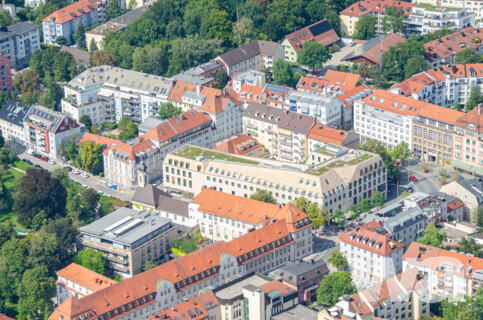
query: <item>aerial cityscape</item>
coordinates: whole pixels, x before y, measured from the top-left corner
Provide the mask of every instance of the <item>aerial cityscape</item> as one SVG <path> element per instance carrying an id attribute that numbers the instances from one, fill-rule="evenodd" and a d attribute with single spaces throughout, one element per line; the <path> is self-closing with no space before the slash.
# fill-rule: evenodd
<path id="1" fill-rule="evenodd" d="M 483 320 L 483 0 L 49 0 L 3 0 L 0 6 L 0 268 L 0 320 Z"/>

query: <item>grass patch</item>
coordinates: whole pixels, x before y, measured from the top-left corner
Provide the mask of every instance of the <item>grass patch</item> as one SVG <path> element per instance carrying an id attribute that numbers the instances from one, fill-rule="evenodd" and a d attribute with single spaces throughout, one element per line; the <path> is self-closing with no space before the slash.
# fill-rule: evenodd
<path id="1" fill-rule="evenodd" d="M 313 170 L 307 171 L 307 173 L 319 176 L 327 172 L 332 169 L 339 167 L 342 167 L 346 165 L 356 165 L 365 161 L 373 157 L 373 156 L 374 155 L 365 153 L 358 157 L 350 160 L 349 161 L 345 161 L 341 159 L 336 160 L 333 162 L 325 166 L 323 166 L 315 170 Z"/>
<path id="2" fill-rule="evenodd" d="M 14 162 L 14 166 L 19 169 L 23 171 L 27 171 L 30 168 L 35 168 L 34 166 L 27 163 L 21 160 L 19 160 Z"/>
<path id="3" fill-rule="evenodd" d="M 5 209 L 0 212 L 0 222 L 4 222 L 9 221 L 13 223 L 15 228 L 20 230 L 24 230 L 24 228 L 18 224 L 17 218 L 17 214 L 13 210 L 14 198 L 18 190 L 19 181 L 25 174 L 13 168 L 8 168 L 10 169 L 4 170 L 1 177 L 5 187 L 5 193 L 4 197 L 6 205 Z"/>
<path id="4" fill-rule="evenodd" d="M 250 164 L 257 165 L 259 164 L 259 162 L 247 159 L 232 156 L 228 154 L 215 152 L 208 150 L 198 148 L 196 147 L 188 146 L 173 152 L 174 155 L 183 157 L 195 160 L 197 156 L 202 156 L 209 159 L 214 160 L 219 160 L 231 162 Z"/>
<path id="5" fill-rule="evenodd" d="M 449 11 L 457 11 L 461 10 L 461 8 L 451 7 L 445 7 L 437 6 L 429 4 L 421 3 L 422 4 L 418 4 L 417 7 L 426 9 L 426 10 L 438 12 Z"/>

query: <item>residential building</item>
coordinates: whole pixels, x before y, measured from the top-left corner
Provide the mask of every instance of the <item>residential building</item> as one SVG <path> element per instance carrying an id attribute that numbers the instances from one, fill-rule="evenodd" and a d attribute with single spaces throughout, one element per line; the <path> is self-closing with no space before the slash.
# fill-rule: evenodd
<path id="1" fill-rule="evenodd" d="M 381 225 L 377 220 L 375 220 L 353 230 L 345 232 L 340 235 L 340 251 L 348 261 L 348 265 L 352 278 L 359 279 L 366 282 L 378 283 L 396 275 L 402 271 L 402 258 L 404 250 L 404 244 L 392 239 L 391 235 Z"/>
<path id="2" fill-rule="evenodd" d="M 214 77 L 206 77 L 198 75 L 198 73 L 194 72 L 193 73 L 186 71 L 182 71 L 182 72 L 178 74 L 171 77 L 171 79 L 175 80 L 177 82 L 183 82 L 198 86 L 204 86 L 209 87 L 213 86 L 216 82 Z"/>
<path id="3" fill-rule="evenodd" d="M 39 105 L 34 105 L 29 110 L 24 119 L 24 139 L 26 147 L 33 150 L 42 155 L 55 159 L 60 157 L 60 148 L 62 143 L 67 143 L 69 139 L 73 136 L 79 137 L 83 135 L 85 127 L 80 125 L 68 115 L 60 113 Z"/>
<path id="4" fill-rule="evenodd" d="M 418 320 L 423 315 L 430 316 L 430 301 L 427 287 L 427 281 L 423 276 L 416 268 L 404 270 L 405 271 L 371 287 L 348 297 L 342 297 L 336 305 L 323 311 L 320 315 L 324 319 L 348 319 L 367 320 L 371 319 L 378 320 L 387 319 Z"/>
<path id="5" fill-rule="evenodd" d="M 483 176 L 483 122 L 482 105 L 466 113 L 462 116 L 458 118 L 455 124 L 455 132 L 454 134 L 455 146 L 453 155 L 454 159 L 451 163 L 451 165 L 460 170 L 471 172 L 476 175 Z"/>
<path id="6" fill-rule="evenodd" d="M 301 114 L 316 117 L 318 122 L 324 125 L 336 128 L 341 127 L 342 109 L 342 104 L 339 99 L 329 95 L 325 96 L 322 96 L 316 93 L 291 91 L 290 93 L 285 96 L 284 109 Z"/>
<path id="7" fill-rule="evenodd" d="M 31 23 L 20 22 L 0 29 L 0 55 L 5 57 L 10 60 L 11 68 L 18 70 L 22 69 L 28 66 L 31 56 L 35 50 L 40 50 L 39 26 Z"/>
<path id="8" fill-rule="evenodd" d="M 282 283 L 286 285 L 296 292 L 298 292 L 298 303 L 308 304 L 317 301 L 316 292 L 319 287 L 320 282 L 325 276 L 329 274 L 329 269 L 326 263 L 322 261 L 315 262 L 313 259 L 306 262 L 296 260 L 298 261 L 289 261 L 283 266 L 273 272 L 273 275 L 277 276 Z"/>
<path id="9" fill-rule="evenodd" d="M 292 308 L 298 304 L 297 297 L 297 292 L 292 291 L 291 288 L 277 280 L 275 280 L 257 273 L 250 273 L 229 282 L 213 290 L 213 292 L 219 303 L 225 307 L 219 309 L 221 310 L 220 319 L 230 320 L 243 319 L 268 320 L 273 316 Z"/>
<path id="10" fill-rule="evenodd" d="M 101 66 L 88 69 L 70 81 L 64 88 L 64 98 L 61 102 L 63 113 L 67 113 L 77 120 L 84 114 L 88 115 L 95 125 L 105 121 L 115 123 L 119 121 L 125 115 L 138 124 L 149 117 L 157 115 L 161 105 L 167 102 L 168 96 L 173 86 L 173 80 L 159 76 L 150 75 L 140 72 L 108 66 Z"/>
<path id="11" fill-rule="evenodd" d="M 348 148 L 355 148 L 359 142 L 359 135 L 353 131 L 350 132 L 332 128 L 327 126 L 324 126 L 320 124 L 316 124 L 309 132 L 308 137 L 308 153 L 310 154 L 318 149 L 328 145 L 332 144 Z"/>
<path id="12" fill-rule="evenodd" d="M 426 217 L 427 225 L 432 224 L 438 224 L 449 219 L 451 217 L 461 220 L 464 219 L 463 212 L 463 207 L 464 203 L 459 199 L 453 196 L 440 192 L 431 195 L 418 191 L 404 198 L 404 208 L 408 208 L 419 207 L 423 212 Z"/>
<path id="13" fill-rule="evenodd" d="M 250 70 L 245 72 L 236 74 L 237 75 L 233 75 L 231 81 L 233 90 L 237 92 L 240 92 L 244 84 L 248 84 L 253 86 L 264 87 L 265 85 L 265 73 L 260 71 Z"/>
<path id="14" fill-rule="evenodd" d="M 342 57 L 342 61 L 346 61 L 350 63 L 360 63 L 365 62 L 372 65 L 380 65 L 381 63 L 383 53 L 387 51 L 391 47 L 395 46 L 399 43 L 403 43 L 407 40 L 403 37 L 394 33 L 390 34 L 382 35 L 371 39 L 366 42 L 359 47 L 355 49 L 350 53 L 343 58 Z M 381 0 L 383 1 L 376 1 L 381 4 L 388 1 Z M 406 2 L 399 2 L 402 3 L 411 4 Z M 375 0 L 365 0 L 368 1 L 373 1 Z"/>
<path id="15" fill-rule="evenodd" d="M 342 128 L 346 130 L 350 130 L 353 128 L 354 122 L 353 116 L 354 112 L 354 102 L 369 95 L 375 91 L 375 88 L 365 85 L 361 85 L 353 89 L 349 90 L 337 97 L 343 104 L 342 113 Z"/>
<path id="16" fill-rule="evenodd" d="M 476 217 L 476 212 L 477 208 L 483 206 L 483 184 L 479 178 L 474 179 L 470 179 L 453 181 L 441 187 L 440 192 L 459 198 L 464 204 L 464 211 L 463 209 L 464 220 L 475 221 Z"/>
<path id="17" fill-rule="evenodd" d="M 324 19 L 306 27 L 293 32 L 285 36 L 281 43 L 285 51 L 285 58 L 287 61 L 296 62 L 298 55 L 302 49 L 304 41 L 314 41 L 327 47 L 341 40 L 340 38 L 332 27 L 327 19 Z"/>
<path id="18" fill-rule="evenodd" d="M 223 66 L 221 62 L 217 60 L 211 60 L 207 62 L 206 62 L 194 67 L 187 70 L 184 72 L 186 73 L 195 75 L 201 78 L 212 78 L 214 79 L 217 73 L 223 69 Z"/>
<path id="19" fill-rule="evenodd" d="M 441 4 L 435 5 L 431 5 L 423 3 L 418 3 L 413 7 L 408 19 L 407 28 L 406 32 L 409 34 L 428 34 L 442 29 L 457 30 L 476 26 L 475 21 L 476 14 L 468 9 L 442 6 Z"/>
<path id="20" fill-rule="evenodd" d="M 354 89 L 358 84 L 360 80 L 360 75 L 346 72 L 342 72 L 333 70 L 327 70 L 323 78 L 315 77 L 302 77 L 297 84 L 297 91 L 302 92 L 310 92 L 317 93 L 322 95 L 331 94 L 337 94 L 344 91 Z"/>
<path id="21" fill-rule="evenodd" d="M 307 157 L 307 137 L 310 130 L 316 123 L 316 118 L 309 116 L 295 113 L 288 110 L 283 110 L 256 103 L 250 103 L 243 113 L 243 123 L 244 133 L 257 139 L 260 143 L 266 147 L 272 157 L 281 160 L 296 162 L 303 162 Z"/>
<path id="22" fill-rule="evenodd" d="M 243 135 L 224 142 L 215 147 L 214 150 L 232 154 L 250 156 L 259 157 L 263 156 L 267 154 L 265 147 L 253 138 L 247 135 Z"/>
<path id="23" fill-rule="evenodd" d="M 222 240 L 226 240 L 230 241 L 246 234 L 254 230 L 261 228 L 274 221 L 283 220 L 288 224 L 288 230 L 292 233 L 297 249 L 290 253 L 294 258 L 301 258 L 312 253 L 312 223 L 306 214 L 291 203 L 282 206 L 271 204 L 226 193 L 209 188 L 205 188 L 189 203 L 189 217 L 200 226 L 201 235 L 205 238 L 211 239 L 214 242 Z"/>
<path id="24" fill-rule="evenodd" d="M 162 120 L 156 117 L 147 117 L 142 123 L 138 125 L 138 134 L 141 135 L 142 135 L 153 129 L 162 124 L 167 120 Z"/>
<path id="25" fill-rule="evenodd" d="M 383 34 L 383 20 L 385 16 L 385 12 L 388 7 L 394 7 L 402 8 L 404 16 L 404 23 L 406 23 L 408 17 L 415 3 L 391 0 L 362 0 L 353 4 L 339 13 L 340 15 L 343 26 L 348 35 L 352 36 L 355 31 L 355 26 L 361 17 L 365 15 L 375 16 L 377 18 L 376 29 L 376 33 Z"/>
<path id="26" fill-rule="evenodd" d="M 476 15 L 476 20 L 482 21 L 481 2 L 480 0 L 475 1 L 457 0 L 418 0 L 418 3 L 423 4 L 427 4 L 435 6 L 447 6 L 461 8 L 465 8 L 470 11 L 475 13 Z"/>
<path id="27" fill-rule="evenodd" d="M 284 104 L 286 96 L 292 91 L 292 88 L 285 86 L 281 86 L 270 84 L 266 84 L 263 89 L 263 93 L 260 95 L 259 102 L 275 108 L 283 109 Z"/>
<path id="28" fill-rule="evenodd" d="M 439 298 L 441 299 L 448 298 L 463 301 L 465 296 L 474 296 L 476 292 L 479 288 L 483 288 L 483 259 L 475 257 L 471 255 L 456 252 L 455 250 L 447 250 L 413 242 L 403 256 L 403 270 L 407 270 L 416 267 L 425 276 L 427 283 L 427 288 L 431 299 Z"/>
<path id="29" fill-rule="evenodd" d="M 284 60 L 284 49 L 279 43 L 260 40 L 255 40 L 245 45 L 222 54 L 214 59 L 221 62 L 229 75 L 230 76 L 238 72 L 244 72 L 250 70 L 255 70 L 260 71 L 266 68 L 271 68 L 274 62 L 278 59 Z"/>
<path id="30" fill-rule="evenodd" d="M 90 56 L 89 52 L 79 49 L 72 47 L 70 47 L 65 45 L 61 45 L 60 51 L 63 52 L 67 52 L 71 54 L 76 62 L 81 64 L 85 67 L 88 67 L 89 65 L 90 60 Z"/>
<path id="31" fill-rule="evenodd" d="M 0 127 L 3 138 L 6 140 L 12 141 L 21 144 L 25 144 L 24 119 L 28 113 L 31 107 L 27 106 L 15 101 L 8 99 L 0 111 Z"/>
<path id="32" fill-rule="evenodd" d="M 230 80 L 224 88 L 224 92 L 230 96 L 236 99 L 244 102 L 244 108 L 246 108 L 250 102 L 255 102 L 259 103 L 262 95 L 264 91 L 264 87 L 252 85 L 248 83 L 243 83 L 240 87 L 234 86 L 234 82 Z"/>
<path id="33" fill-rule="evenodd" d="M 115 281 L 75 263 L 71 263 L 70 265 L 56 272 L 57 276 L 56 286 L 57 290 L 56 299 L 57 297 L 57 305 L 61 304 L 70 296 L 74 296 L 77 298 L 81 298 L 116 283 Z"/>
<path id="34" fill-rule="evenodd" d="M 72 45 L 72 34 L 77 31 L 79 24 L 82 24 L 84 28 L 97 23 L 104 24 L 107 20 L 107 1 L 81 0 L 65 7 L 57 10 L 42 20 L 43 39 L 45 44 L 56 45 L 56 39 L 60 36 L 67 38 L 67 45 Z"/>
<path id="35" fill-rule="evenodd" d="M 471 49 L 476 50 L 479 54 L 483 54 L 483 29 L 478 29 L 471 25 L 470 27 L 457 31 L 448 35 L 424 44 L 426 58 L 433 68 L 441 67 L 445 65 L 453 65 L 456 54 L 466 49 Z M 479 10 L 478 10 L 476 15 L 480 15 Z"/>
<path id="36" fill-rule="evenodd" d="M 148 211 L 138 211 L 126 208 L 121 208 L 97 220 L 86 226 L 80 228 L 80 234 L 77 241 L 80 249 L 85 249 L 90 248 L 102 252 L 104 257 L 108 262 L 106 267 L 114 273 L 127 278 L 137 274 L 141 273 L 147 262 L 154 262 L 159 264 L 169 260 L 168 254 L 171 249 L 171 243 L 177 236 L 177 227 L 168 220 L 159 216 L 153 214 Z"/>
<path id="37" fill-rule="evenodd" d="M 3 56 L 0 56 L 0 85 L 2 90 L 0 91 L 5 92 L 11 92 L 13 89 L 12 79 L 11 68 L 11 64 L 9 59 Z"/>
<path id="38" fill-rule="evenodd" d="M 280 220 L 272 223 L 263 228 L 228 242 L 220 241 L 178 258 L 170 261 L 80 299 L 71 296 L 50 315 L 49 320 L 58 320 L 60 315 L 65 320 L 72 320 L 83 315 L 89 318 L 120 319 L 127 316 L 134 319 L 134 313 L 145 318 L 197 296 L 199 291 L 208 287 L 217 288 L 230 281 L 232 276 L 241 276 L 254 272 L 269 272 L 288 261 L 293 260 L 290 253 L 294 251 L 295 242 L 285 221 Z"/>
<path id="39" fill-rule="evenodd" d="M 443 241 L 443 245 L 454 246 L 458 245 L 461 240 L 467 238 L 472 237 L 472 236 L 481 232 L 481 228 L 476 225 L 466 222 L 449 221 L 442 223 L 442 228 L 439 229 L 438 233 L 445 234 L 445 238 Z"/>
<path id="40" fill-rule="evenodd" d="M 220 303 L 211 290 L 205 292 L 186 301 L 183 301 L 171 308 L 167 308 L 148 318 L 145 320 L 170 319 L 178 319 L 205 320 L 214 320 L 221 319 L 221 310 Z"/>
<path id="41" fill-rule="evenodd" d="M 338 209 L 347 210 L 352 204 L 356 204 L 363 198 L 370 197 L 377 189 L 386 195 L 386 169 L 380 157 L 373 154 L 361 151 L 354 151 L 339 158 L 334 158 L 314 165 L 294 163 L 286 163 L 274 160 L 232 155 L 202 148 L 191 146 L 185 146 L 169 154 L 164 161 L 164 186 L 170 190 L 179 190 L 187 198 L 193 198 L 202 191 L 203 186 L 211 187 L 222 192 L 230 193 L 248 198 L 252 194 L 261 189 L 265 189 L 282 205 L 292 202 L 301 196 L 321 205 L 329 212 L 333 212 Z"/>
<path id="42" fill-rule="evenodd" d="M 45 4 L 45 1 L 43 0 L 25 0 L 25 7 L 29 6 L 32 7 L 36 8 L 37 7 L 42 3 L 43 4 Z"/>

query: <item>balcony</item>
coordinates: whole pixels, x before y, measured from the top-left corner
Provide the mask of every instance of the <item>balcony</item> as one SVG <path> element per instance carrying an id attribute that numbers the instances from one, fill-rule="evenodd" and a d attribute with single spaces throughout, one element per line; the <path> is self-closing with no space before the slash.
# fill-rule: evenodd
<path id="1" fill-rule="evenodd" d="M 254 129 L 257 130 L 258 128 L 258 126 L 256 125 L 251 124 L 247 123 L 244 125 L 248 128 Z"/>
<path id="2" fill-rule="evenodd" d="M 287 142 L 287 141 L 282 140 L 281 139 L 280 144 L 284 146 L 292 147 L 292 143 L 291 142 Z"/>

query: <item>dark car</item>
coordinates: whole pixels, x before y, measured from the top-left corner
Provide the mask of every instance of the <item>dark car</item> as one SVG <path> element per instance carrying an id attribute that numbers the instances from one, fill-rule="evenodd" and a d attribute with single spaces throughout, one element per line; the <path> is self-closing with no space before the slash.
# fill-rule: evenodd
<path id="1" fill-rule="evenodd" d="M 34 157 L 39 159 L 40 157 L 41 159 L 41 155 L 37 154 L 33 154 Z"/>
<path id="2" fill-rule="evenodd" d="M 33 165 L 38 168 L 43 169 L 42 166 L 41 166 L 38 164 Z"/>
<path id="3" fill-rule="evenodd" d="M 415 190 L 411 187 L 410 187 L 406 190 L 410 193 L 413 193 L 414 191 Z"/>
<path id="4" fill-rule="evenodd" d="M 70 166 L 66 166 L 65 168 L 70 172 L 73 170 Z"/>

